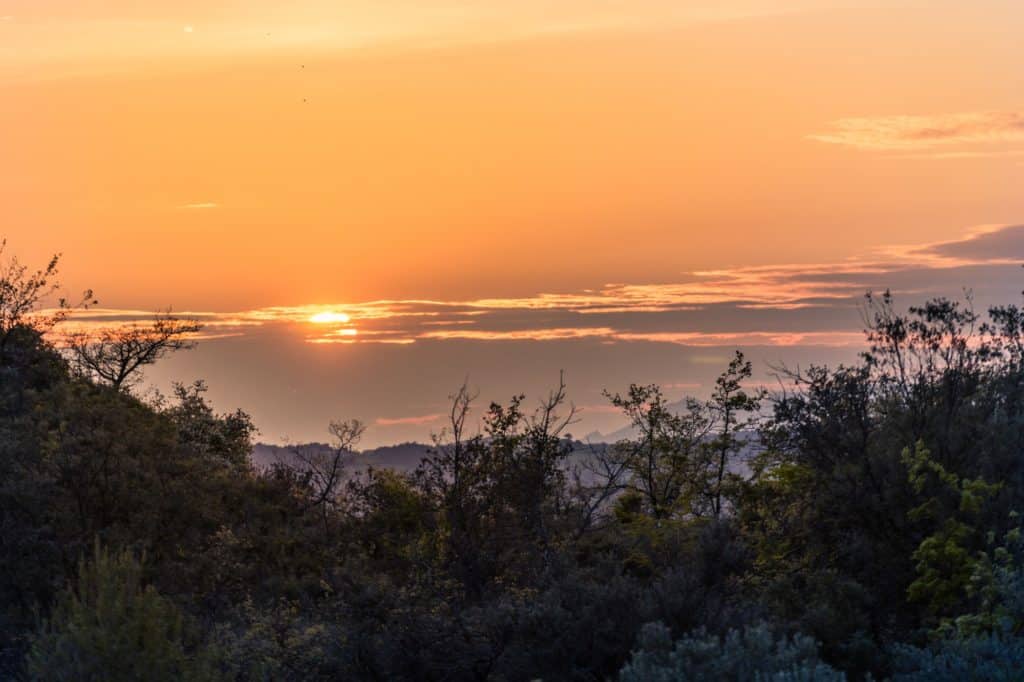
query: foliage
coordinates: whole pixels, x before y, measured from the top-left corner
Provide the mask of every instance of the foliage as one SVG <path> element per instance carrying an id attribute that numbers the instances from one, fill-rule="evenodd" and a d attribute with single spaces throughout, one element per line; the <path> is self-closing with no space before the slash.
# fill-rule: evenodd
<path id="1" fill-rule="evenodd" d="M 202 653 L 190 655 L 186 650 L 182 615 L 177 608 L 151 586 L 142 587 L 142 564 L 125 551 L 111 554 L 97 543 L 91 561 L 80 560 L 75 588 L 69 587 L 59 594 L 49 619 L 43 622 L 32 640 L 27 660 L 28 670 L 34 680 L 158 680 L 209 679 L 209 671 L 203 669 Z"/>
<path id="2" fill-rule="evenodd" d="M 56 260 L 35 273 L 11 260 L 0 273 L 0 677 L 278 680 L 353 679 L 496 680 L 709 679 L 1017 679 L 1024 626 L 1024 551 L 1018 514 L 1024 501 L 1024 311 L 1013 305 L 994 307 L 984 321 L 971 305 L 940 299 L 898 314 L 890 294 L 869 297 L 864 311 L 869 350 L 852 366 L 778 369 L 785 388 L 773 396 L 748 388 L 754 370 L 740 353 L 730 361 L 707 399 L 669 403 L 659 387 L 635 385 L 608 397 L 633 426 L 633 437 L 585 451 L 567 434 L 575 416 L 563 381 L 532 410 L 522 395 L 486 406 L 478 417 L 473 393 L 465 386 L 454 395 L 448 424 L 417 471 L 347 468 L 363 426 L 351 420 L 331 424 L 333 443 L 260 470 L 249 461 L 255 429 L 248 414 L 213 410 L 201 381 L 144 402 L 120 384 L 75 366 L 53 329 L 69 308 L 42 316 L 42 301 L 55 293 Z"/>
<path id="3" fill-rule="evenodd" d="M 565 522 L 569 508 L 565 496 L 565 470 L 562 465 L 572 448 L 564 433 L 573 418 L 573 410 L 558 414 L 566 399 L 564 382 L 530 415 L 523 409 L 524 396 L 515 396 L 507 406 L 492 402 L 483 418 L 483 432 L 468 438 L 464 436 L 473 397 L 464 386 L 454 398 L 450 422 L 451 442 L 438 441 L 436 451 L 426 458 L 416 473 L 416 485 L 434 509 L 442 564 L 460 583 L 468 599 L 479 599 L 496 581 L 527 586 L 542 580 L 553 568 L 555 534 L 559 525 Z"/>
<path id="4" fill-rule="evenodd" d="M 694 517 L 721 517 L 741 480 L 735 470 L 745 454 L 764 392 L 760 390 L 750 394 L 742 386 L 752 375 L 752 364 L 738 351 L 724 373 L 717 379 L 711 399 L 703 402 L 687 398 L 682 413 L 673 410 L 657 385 L 631 385 L 626 395 L 606 393 L 612 405 L 623 411 L 638 436 L 618 442 L 609 452 L 601 470 L 610 485 L 628 491 L 630 504 L 642 506 L 653 518 Z"/>
<path id="5" fill-rule="evenodd" d="M 931 613 L 946 613 L 962 601 L 979 562 L 967 543 L 978 536 L 978 532 L 963 519 L 980 514 L 982 503 L 999 491 L 999 485 L 986 483 L 982 478 L 963 480 L 933 459 L 921 440 L 914 450 L 904 449 L 901 458 L 908 469 L 909 482 L 915 493 L 920 496 L 929 488 L 937 488 L 935 494 L 910 511 L 910 517 L 915 520 L 927 520 L 937 526 L 936 530 L 922 541 L 912 555 L 919 577 L 908 586 L 908 596 L 911 601 L 925 601 Z"/>
<path id="6" fill-rule="evenodd" d="M 668 628 L 659 622 L 647 623 L 640 632 L 637 649 L 618 677 L 623 682 L 682 682 L 692 680 L 716 680 L 742 682 L 752 680 L 787 682 L 833 681 L 840 682 L 846 679 L 845 675 L 819 660 L 816 643 L 810 638 L 798 634 L 791 638 L 776 638 L 766 624 L 751 625 L 741 630 L 729 630 L 724 638 L 699 630 L 673 642 Z"/>
<path id="7" fill-rule="evenodd" d="M 924 648 L 900 645 L 894 648 L 894 662 L 895 672 L 891 678 L 892 682 L 959 682 L 963 681 L 1008 682 L 1019 680 L 1024 666 L 1024 639 L 994 635 L 964 639 L 946 639 Z"/>
<path id="8" fill-rule="evenodd" d="M 970 608 L 965 612 L 944 622 L 938 631 L 944 636 L 965 639 L 991 634 L 1018 636 L 1024 631 L 1024 553 L 1021 529 L 1018 525 L 1006 533 L 1000 544 L 978 553 L 969 581 L 965 588 L 970 600 Z M 1013 513 L 1010 518 L 1017 519 L 1017 514 Z"/>

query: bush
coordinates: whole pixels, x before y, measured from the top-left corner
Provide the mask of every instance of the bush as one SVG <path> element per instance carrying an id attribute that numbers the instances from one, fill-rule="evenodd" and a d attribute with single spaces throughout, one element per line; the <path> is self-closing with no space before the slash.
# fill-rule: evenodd
<path id="1" fill-rule="evenodd" d="M 715 680 L 745 682 L 753 680 L 792 681 L 843 681 L 846 676 L 818 660 L 817 645 L 811 638 L 799 634 L 791 638 L 776 638 L 766 624 L 760 624 L 740 630 L 730 630 L 722 639 L 701 629 L 672 643 L 669 628 L 658 621 L 644 625 L 638 638 L 638 649 L 634 651 L 632 659 L 620 672 L 620 682 L 684 682 L 690 680 Z"/>
<path id="2" fill-rule="evenodd" d="M 80 560 L 76 588 L 67 588 L 59 595 L 49 620 L 43 621 L 32 639 L 27 665 L 31 678 L 42 680 L 154 680 L 211 679 L 212 675 L 187 653 L 183 635 L 183 618 L 176 606 L 157 592 L 152 586 L 143 587 L 141 581 L 141 564 L 127 550 L 111 555 L 97 543 L 92 561 Z"/>
<path id="3" fill-rule="evenodd" d="M 282 599 L 275 603 L 259 607 L 249 600 L 242 604 L 232 622 L 220 624 L 214 635 L 219 668 L 231 679 L 259 681 L 266 680 L 295 680 L 338 679 L 332 668 L 336 652 L 330 650 L 332 636 L 337 635 L 315 619 L 315 613 L 310 613 L 296 602 Z"/>
<path id="4" fill-rule="evenodd" d="M 924 648 L 901 645 L 894 648 L 893 657 L 895 674 L 890 679 L 894 682 L 960 682 L 964 681 L 1005 682 L 1020 680 L 1024 669 L 1024 639 L 990 635 L 965 639 L 946 639 Z"/>

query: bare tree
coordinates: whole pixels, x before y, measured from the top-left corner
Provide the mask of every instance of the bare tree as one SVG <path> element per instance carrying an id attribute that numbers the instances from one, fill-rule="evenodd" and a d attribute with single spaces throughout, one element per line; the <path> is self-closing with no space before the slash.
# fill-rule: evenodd
<path id="1" fill-rule="evenodd" d="M 360 420 L 352 419 L 348 420 L 330 422 L 328 429 L 334 439 L 331 446 L 325 449 L 317 444 L 301 445 L 290 448 L 293 461 L 283 465 L 294 472 L 309 492 L 306 504 L 307 509 L 320 508 L 325 528 L 329 525 L 328 509 L 336 504 L 339 489 L 342 483 L 346 457 L 354 453 L 366 427 Z"/>
<path id="2" fill-rule="evenodd" d="M 542 550 L 542 566 L 544 573 L 551 571 L 553 558 L 551 530 L 548 526 L 547 515 L 559 516 L 566 514 L 573 505 L 566 484 L 565 464 L 573 448 L 568 428 L 578 422 L 578 411 L 574 404 L 568 401 L 564 371 L 560 371 L 558 387 L 550 392 L 547 397 L 541 401 L 533 416 L 528 418 L 525 435 L 528 445 L 526 458 L 534 471 L 533 482 L 520 508 L 525 521 L 531 526 Z M 560 411 L 567 406 L 564 413 Z"/>
<path id="3" fill-rule="evenodd" d="M 126 391 L 138 381 L 141 368 L 154 363 L 173 352 L 194 347 L 196 342 L 192 336 L 203 328 L 197 320 L 177 317 L 168 312 L 158 313 L 147 323 L 134 322 L 127 325 L 105 329 L 93 334 L 81 332 L 68 335 L 67 343 L 73 364 L 83 374 L 111 386 L 120 391 Z"/>
<path id="4" fill-rule="evenodd" d="M 579 462 L 573 465 L 569 471 L 571 484 L 570 491 L 577 509 L 577 522 L 573 535 L 573 539 L 578 539 L 588 532 L 602 526 L 609 516 L 607 512 L 611 502 L 627 487 L 631 462 L 628 457 L 624 457 L 612 446 L 588 443 L 587 455 Z"/>
<path id="5" fill-rule="evenodd" d="M 463 486 L 467 467 L 467 422 L 474 402 L 479 394 L 470 389 L 467 381 L 462 384 L 456 393 L 449 396 L 451 407 L 447 425 L 437 434 L 433 434 L 435 452 L 421 463 L 419 475 L 425 481 L 424 485 L 442 498 L 446 498 L 454 494 L 456 499 Z"/>

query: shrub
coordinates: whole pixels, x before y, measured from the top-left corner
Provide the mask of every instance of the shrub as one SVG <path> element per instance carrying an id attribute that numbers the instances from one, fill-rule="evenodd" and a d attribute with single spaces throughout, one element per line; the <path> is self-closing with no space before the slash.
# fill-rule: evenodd
<path id="1" fill-rule="evenodd" d="M 895 647 L 893 652 L 894 672 L 891 682 L 960 682 L 964 681 L 1007 682 L 1020 680 L 1024 666 L 1024 639 L 994 635 L 964 639 L 945 639 L 925 648 L 902 645 Z"/>
<path id="2" fill-rule="evenodd" d="M 183 618 L 176 606 L 150 586 L 142 587 L 141 564 L 127 551 L 111 554 L 97 543 L 92 561 L 80 560 L 76 588 L 67 587 L 59 596 L 49 619 L 42 622 L 32 639 L 27 662 L 28 671 L 34 680 L 152 680 L 211 679 L 210 671 L 203 671 L 199 660 L 188 656 L 183 635 Z"/>
<path id="3" fill-rule="evenodd" d="M 750 626 L 742 630 L 731 630 L 723 637 L 708 634 L 703 628 L 672 643 L 669 628 L 659 622 L 644 625 L 638 638 L 638 648 L 634 651 L 632 659 L 620 672 L 620 682 L 684 682 L 690 680 L 715 680 L 745 682 L 753 680 L 792 681 L 843 681 L 846 676 L 818 660 L 817 645 L 811 638 L 799 634 L 791 638 L 776 638 L 766 624 Z"/>

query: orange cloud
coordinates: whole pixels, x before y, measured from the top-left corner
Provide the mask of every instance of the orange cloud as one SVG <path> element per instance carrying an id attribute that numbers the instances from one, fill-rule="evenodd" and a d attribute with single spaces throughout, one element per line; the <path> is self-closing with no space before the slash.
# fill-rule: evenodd
<path id="1" fill-rule="evenodd" d="M 271 307 L 231 313 L 181 312 L 204 323 L 201 340 L 274 329 L 300 333 L 309 344 L 323 345 L 442 343 L 455 340 L 489 342 L 597 340 L 607 343 L 630 342 L 662 343 L 698 347 L 729 346 L 791 346 L 850 347 L 863 343 L 856 316 L 833 314 L 857 306 L 866 290 L 890 287 L 920 293 L 937 277 L 956 277 L 958 268 L 1014 266 L 1024 259 L 1024 226 L 989 225 L 973 228 L 958 240 L 877 248 L 865 256 L 832 263 L 770 265 L 692 272 L 680 282 L 648 284 L 609 284 L 600 288 L 564 293 L 542 293 L 535 296 L 446 301 L 421 299 Z M 151 316 L 146 311 L 93 309 L 74 315 L 64 329 L 80 331 L 131 323 Z"/>
<path id="2" fill-rule="evenodd" d="M 1024 111 L 988 111 L 924 116 L 911 116 L 905 115 L 838 119 L 833 123 L 831 131 L 809 136 L 812 140 L 870 150 L 906 150 L 929 149 L 937 146 L 968 145 L 1014 142 L 1024 142 Z"/>
<path id="3" fill-rule="evenodd" d="M 605 327 L 595 328 L 563 328 L 541 329 L 526 329 L 510 331 L 458 330 L 432 331 L 421 334 L 418 338 L 429 339 L 460 339 L 498 341 L 515 341 L 519 340 L 542 341 L 560 340 L 593 337 L 615 337 L 615 330 Z"/>
<path id="4" fill-rule="evenodd" d="M 410 425 L 425 425 L 439 420 L 444 415 L 438 414 L 430 414 L 428 415 L 403 417 L 395 418 L 376 418 L 375 424 L 381 426 Z"/>

